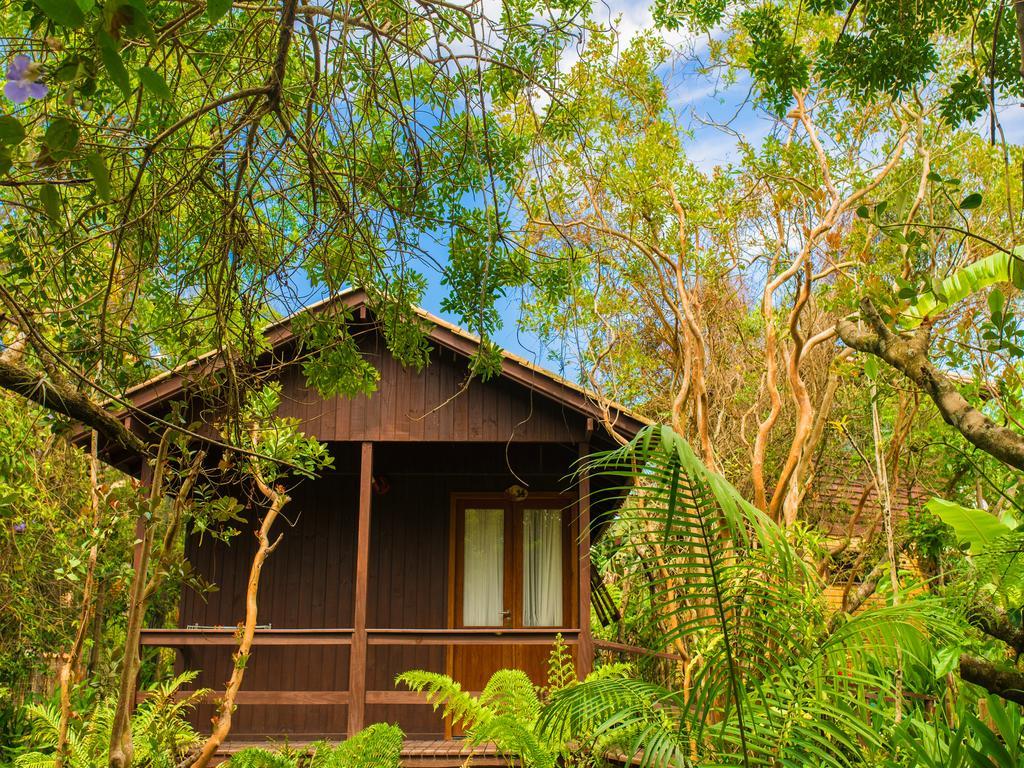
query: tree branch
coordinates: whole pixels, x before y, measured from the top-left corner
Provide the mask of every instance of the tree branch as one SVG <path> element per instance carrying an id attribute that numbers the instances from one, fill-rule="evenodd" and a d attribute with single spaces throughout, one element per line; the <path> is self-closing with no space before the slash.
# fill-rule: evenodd
<path id="1" fill-rule="evenodd" d="M 971 443 L 1000 461 L 1018 470 L 1024 471 L 1024 436 L 991 420 L 967 401 L 957 388 L 953 379 L 935 367 L 927 357 L 929 330 L 927 326 L 923 326 L 911 336 L 894 333 L 888 329 L 870 299 L 864 298 L 861 302 L 860 324 L 855 317 L 843 319 L 837 325 L 838 335 L 846 345 L 859 351 L 875 355 L 906 376 L 932 399 L 944 421 L 954 427 Z"/>
<path id="2" fill-rule="evenodd" d="M 984 633 L 1007 644 L 1018 654 L 1024 653 L 1024 628 L 1011 621 L 1006 613 L 986 606 L 974 605 L 969 612 L 968 619 L 970 624 Z"/>
<path id="3" fill-rule="evenodd" d="M 108 439 L 135 455 L 147 457 L 150 453 L 149 447 L 112 414 L 93 402 L 85 395 L 62 384 L 55 383 L 44 375 L 0 357 L 0 387 L 17 394 L 51 411 L 65 415 L 94 429 Z"/>
<path id="4" fill-rule="evenodd" d="M 965 681 L 979 686 L 1003 699 L 1024 705 L 1024 673 L 1015 669 L 998 665 L 987 660 L 966 654 L 960 656 L 960 677 Z"/>

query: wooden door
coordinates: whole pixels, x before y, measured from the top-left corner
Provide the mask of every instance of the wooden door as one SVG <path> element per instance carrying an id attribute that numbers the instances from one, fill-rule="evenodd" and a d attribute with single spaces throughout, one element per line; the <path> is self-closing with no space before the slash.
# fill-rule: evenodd
<path id="1" fill-rule="evenodd" d="M 529 628 L 561 629 L 575 627 L 575 574 L 573 509 L 565 495 L 541 495 L 517 502 L 498 495 L 492 496 L 456 497 L 453 507 L 451 619 L 452 628 L 510 630 Z M 503 645 L 491 635 L 486 643 L 454 647 L 451 656 L 452 675 L 465 690 L 480 691 L 496 669 L 513 667 L 525 670 L 538 685 L 545 682 L 550 645 Z"/>

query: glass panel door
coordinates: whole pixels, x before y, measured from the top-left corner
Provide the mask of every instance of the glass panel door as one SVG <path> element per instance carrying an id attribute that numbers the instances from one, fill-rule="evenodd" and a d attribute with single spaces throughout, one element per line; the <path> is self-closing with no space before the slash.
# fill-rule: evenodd
<path id="1" fill-rule="evenodd" d="M 502 627 L 508 614 L 504 605 L 505 583 L 505 510 L 501 508 L 466 508 L 464 512 L 463 538 L 462 625 L 466 627 Z"/>
<path id="2" fill-rule="evenodd" d="M 522 625 L 526 627 L 561 627 L 563 622 L 564 585 L 565 571 L 563 563 L 563 515 L 560 509 L 541 509 L 527 508 L 522 510 Z"/>

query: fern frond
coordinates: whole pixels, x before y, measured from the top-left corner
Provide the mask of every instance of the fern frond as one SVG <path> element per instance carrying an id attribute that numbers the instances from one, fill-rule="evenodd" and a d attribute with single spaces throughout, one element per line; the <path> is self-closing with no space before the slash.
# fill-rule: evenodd
<path id="1" fill-rule="evenodd" d="M 934 639 L 944 633 L 935 619 L 942 611 L 916 601 L 888 611 L 868 611 L 829 632 L 824 625 L 820 582 L 777 524 L 749 503 L 722 477 L 706 469 L 687 443 L 668 427 L 648 427 L 624 447 L 597 457 L 587 468 L 615 486 L 608 493 L 626 497 L 618 522 L 637 534 L 658 562 L 638 564 L 652 589 L 644 630 L 666 644 L 682 638 L 700 660 L 687 669 L 689 686 L 684 695 L 631 680 L 595 678 L 555 694 L 540 720 L 545 729 L 606 744 L 623 740 L 650 765 L 683 765 L 692 748 L 715 764 L 740 766 L 775 765 L 847 766 L 878 747 L 885 736 L 869 726 L 878 713 L 876 705 L 891 694 L 894 648 L 907 649 L 927 633 Z"/>
<path id="2" fill-rule="evenodd" d="M 547 695 L 575 684 L 577 675 L 571 652 L 561 633 L 557 633 L 548 660 L 547 675 L 545 693 Z"/>
<path id="3" fill-rule="evenodd" d="M 297 761 L 283 753 L 261 748 L 246 748 L 232 755 L 226 764 L 230 768 L 297 768 Z"/>
<path id="4" fill-rule="evenodd" d="M 30 752 L 18 755 L 15 759 L 14 764 L 17 768 L 53 768 L 56 762 L 55 754 L 45 754 L 41 752 Z"/>
<path id="5" fill-rule="evenodd" d="M 540 703 L 535 686 L 525 672 L 517 669 L 502 669 L 495 672 L 487 682 L 478 700 L 479 704 L 497 716 L 509 716 L 523 722 L 532 724 L 538 717 L 540 710 Z"/>
<path id="6" fill-rule="evenodd" d="M 542 743 L 532 729 L 532 723 L 528 724 L 509 714 L 503 714 L 489 718 L 480 723 L 471 733 L 471 741 L 477 744 L 492 742 L 507 757 L 518 757 L 524 768 L 555 768 L 559 754 L 550 745 Z"/>
<path id="7" fill-rule="evenodd" d="M 399 768 L 404 733 L 397 725 L 378 723 L 365 728 L 343 742 L 330 754 L 325 753 L 323 762 L 311 762 L 311 768 Z"/>
<path id="8" fill-rule="evenodd" d="M 452 719 L 453 724 L 470 728 L 484 716 L 484 709 L 474 697 L 462 690 L 460 684 L 447 675 L 421 670 L 411 670 L 396 676 L 396 683 L 402 683 L 414 691 L 424 693 L 427 701 L 436 710 L 441 709 L 443 717 Z"/>

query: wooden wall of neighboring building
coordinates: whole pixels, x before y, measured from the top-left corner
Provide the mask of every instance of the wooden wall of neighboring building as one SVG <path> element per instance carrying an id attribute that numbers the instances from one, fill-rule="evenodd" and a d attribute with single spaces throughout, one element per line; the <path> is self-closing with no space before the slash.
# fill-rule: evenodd
<path id="1" fill-rule="evenodd" d="M 501 492 L 516 483 L 535 491 L 571 492 L 570 469 L 578 454 L 575 445 L 544 444 L 384 443 L 375 445 L 373 475 L 387 492 L 375 492 L 372 500 L 367 627 L 427 629 L 447 627 L 450 499 L 453 492 Z M 335 468 L 321 479 L 300 484 L 283 513 L 295 526 L 281 525 L 284 538 L 264 567 L 259 622 L 278 628 L 352 628 L 352 592 L 356 536 L 358 445 L 334 444 Z M 208 537 L 191 536 L 186 554 L 194 570 L 221 588 L 203 598 L 187 589 L 181 601 L 180 625 L 235 625 L 243 618 L 243 595 L 254 545 L 250 526 L 235 525 L 243 531 L 228 545 Z M 292 648 L 255 648 L 242 690 L 347 690 L 349 656 L 348 647 Z M 237 710 L 231 735 L 291 734 L 307 738 L 340 736 L 346 728 L 345 706 L 246 704 Z M 367 691 L 394 690 L 394 676 L 413 667 L 445 672 L 447 652 L 443 646 L 370 646 L 367 657 Z M 367 705 L 366 722 L 396 722 L 412 737 L 438 737 L 444 733 L 440 717 L 427 705 Z M 184 659 L 189 667 L 202 669 L 197 685 L 221 690 L 230 673 L 230 647 L 193 648 Z M 196 712 L 195 723 L 206 731 L 213 706 L 205 705 Z"/>

